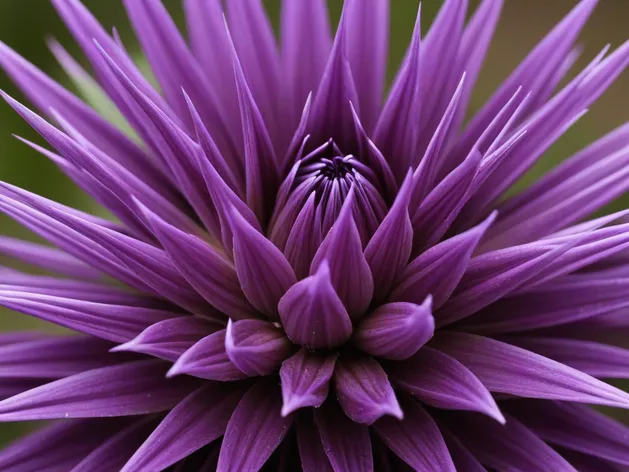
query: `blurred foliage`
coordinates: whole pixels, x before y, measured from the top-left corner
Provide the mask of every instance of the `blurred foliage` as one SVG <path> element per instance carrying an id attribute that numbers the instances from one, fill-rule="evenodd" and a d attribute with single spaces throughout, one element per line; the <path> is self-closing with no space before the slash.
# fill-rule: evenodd
<path id="1" fill-rule="evenodd" d="M 56 38 L 69 53 L 85 66 L 85 61 L 48 0 L 0 0 L 0 39 L 58 80 L 78 92 L 88 93 L 91 105 L 110 116 L 114 122 L 121 123 L 121 119 L 104 96 L 95 93 L 95 85 L 86 78 L 74 83 L 69 80 L 46 45 L 46 39 Z M 545 33 L 575 4 L 577 0 L 529 0 L 525 2 L 507 0 L 505 10 L 471 104 L 472 111 L 480 106 L 498 85 Z M 4 103 L 0 103 L 0 179 L 80 209 L 104 214 L 102 210 L 79 190 L 52 163 L 11 136 L 16 134 L 41 143 L 41 139 Z M 592 109 L 589 114 L 575 125 L 519 184 L 518 189 L 523 187 L 576 150 L 629 119 L 629 79 L 625 73 L 621 78 Z M 629 2 L 622 0 L 609 0 L 601 3 L 582 36 L 584 52 L 576 68 L 581 67 L 609 41 L 615 47 L 626 38 L 626 26 L 621 18 L 629 18 Z M 394 0 L 392 2 L 389 81 L 402 59 L 414 25 L 418 0 Z M 138 54 L 138 48 L 122 6 L 118 0 L 82 0 L 109 31 L 115 26 L 128 49 Z M 32 328 L 43 326 L 36 319 L 0 310 L 0 330 Z M 422 7 L 422 31 L 426 31 L 441 4 L 441 0 L 424 0 Z M 36 239 L 7 218 L 0 216 L 1 233 Z M 27 430 L 29 425 L 0 425 L 0 444 Z M 182 0 L 163 0 L 179 24 L 183 25 Z M 280 0 L 265 0 L 275 29 L 279 22 Z M 0 88 L 21 99 L 22 95 L 4 75 L 0 74 Z M 331 16 L 334 22 L 339 20 L 342 0 L 329 0 Z M 614 207 L 626 206 L 628 200 L 621 200 Z M 470 0 L 470 10 L 478 4 L 478 0 Z"/>

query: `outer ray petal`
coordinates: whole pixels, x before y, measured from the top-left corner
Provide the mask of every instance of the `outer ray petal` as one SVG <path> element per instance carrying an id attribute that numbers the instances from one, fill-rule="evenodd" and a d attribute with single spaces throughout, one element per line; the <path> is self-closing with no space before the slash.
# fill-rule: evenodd
<path id="1" fill-rule="evenodd" d="M 291 417 L 282 417 L 280 413 L 281 403 L 279 392 L 276 383 L 270 379 L 259 382 L 250 388 L 238 404 L 228 423 L 221 449 L 217 468 L 217 472 L 231 472 L 237 470 L 243 472 L 257 472 L 283 440 L 293 420 Z"/>
<path id="2" fill-rule="evenodd" d="M 393 452 L 401 458 L 415 470 L 426 470 L 444 472 L 455 472 L 455 468 L 442 436 L 436 424 L 429 414 L 414 400 L 408 398 L 401 404 L 404 410 L 405 418 L 400 421 L 390 417 L 383 418 L 376 422 L 373 427 L 378 435 Z"/>
<path id="3" fill-rule="evenodd" d="M 314 412 L 315 423 L 319 431 L 324 450 L 335 472 L 351 471 L 360 472 L 373 472 L 372 450 L 368 427 L 354 422 L 345 416 L 341 409 L 335 404 L 329 402 Z"/>
<path id="4" fill-rule="evenodd" d="M 138 415 L 168 411 L 199 384 L 196 380 L 184 378 L 175 380 L 165 380 L 166 366 L 161 361 L 145 360 L 86 371 L 42 386 L 0 402 L 0 421 L 69 418 L 82 418 Z"/>
<path id="5" fill-rule="evenodd" d="M 455 359 L 472 371 L 490 391 L 515 395 L 523 397 L 561 400 L 621 407 L 629 406 L 629 394 L 595 379 L 588 375 L 557 362 L 517 347 L 502 342 L 479 336 L 452 332 L 439 334 L 439 338 L 432 346 Z"/>
<path id="6" fill-rule="evenodd" d="M 139 470 L 163 470 L 223 435 L 231 415 L 243 394 L 243 389 L 226 384 L 209 383 L 193 392 L 176 405 L 122 468 L 120 472 L 129 472 Z"/>

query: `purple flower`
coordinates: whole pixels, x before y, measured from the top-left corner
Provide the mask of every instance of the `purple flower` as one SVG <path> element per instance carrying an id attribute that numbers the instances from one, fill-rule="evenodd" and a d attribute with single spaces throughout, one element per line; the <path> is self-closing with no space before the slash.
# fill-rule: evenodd
<path id="1" fill-rule="evenodd" d="M 583 0 L 541 41 L 465 127 L 462 122 L 503 2 L 484 0 L 466 24 L 466 0 L 447 0 L 426 36 L 421 38 L 419 21 L 392 88 L 383 101 L 388 29 L 388 0 L 348 0 L 333 38 L 324 0 L 284 0 L 279 49 L 260 0 L 227 0 L 226 21 L 219 1 L 185 0 L 190 40 L 187 44 L 158 0 L 123 0 L 160 88 L 160 93 L 142 76 L 116 34 L 110 36 L 77 0 L 52 0 L 93 67 L 93 79 L 56 43 L 52 50 L 72 76 L 102 90 L 131 128 L 132 138 L 6 46 L 0 45 L 0 64 L 45 118 L 4 94 L 5 100 L 51 145 L 51 151 L 30 142 L 116 218 L 105 219 L 73 209 L 5 183 L 0 183 L 0 210 L 53 244 L 57 248 L 2 237 L 0 253 L 55 274 L 33 275 L 1 267 L 0 305 L 82 333 L 74 337 L 22 331 L 0 335 L 0 421 L 57 420 L 0 452 L 1 471 L 158 471 L 173 466 L 175 471 L 486 471 L 606 471 L 629 465 L 629 429 L 586 405 L 629 408 L 629 395 L 598 378 L 629 378 L 629 351 L 613 344 L 629 332 L 629 221 L 627 211 L 591 220 L 584 219 L 629 189 L 629 125 L 622 126 L 564 162 L 528 189 L 506 199 L 502 196 L 587 109 L 629 64 L 629 42 L 607 55 L 607 49 L 556 92 L 578 55 L 574 42 L 597 1 Z"/>

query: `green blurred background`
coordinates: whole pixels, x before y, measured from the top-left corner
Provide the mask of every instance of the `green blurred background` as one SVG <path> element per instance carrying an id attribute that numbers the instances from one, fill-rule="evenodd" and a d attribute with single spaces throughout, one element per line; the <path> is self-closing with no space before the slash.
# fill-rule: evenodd
<path id="1" fill-rule="evenodd" d="M 472 100 L 472 111 L 479 106 L 546 32 L 576 4 L 576 0 L 505 0 L 505 7 L 489 55 Z M 91 212 L 103 212 L 83 194 L 45 158 L 13 138 L 13 133 L 41 143 L 42 141 L 3 101 L 0 106 L 0 179 L 62 202 Z M 78 50 L 48 0 L 0 0 L 0 39 L 55 78 L 70 86 L 69 81 L 46 46 L 46 37 L 55 37 L 78 59 L 84 62 Z M 541 173 L 593 140 L 629 119 L 629 72 L 625 73 L 590 110 L 547 154 L 520 185 L 525 185 Z M 576 67 L 581 67 L 608 43 L 616 47 L 629 37 L 629 0 L 600 0 L 600 4 L 582 34 L 580 40 L 585 49 Z M 401 60 L 412 31 L 418 0 L 392 0 L 389 74 L 390 78 Z M 119 0 L 82 0 L 110 31 L 114 25 L 131 51 L 139 52 L 128 21 Z M 41 327 L 42 323 L 29 317 L 4 310 L 0 312 L 0 331 L 5 330 Z M 427 30 L 442 1 L 438 0 L 424 0 L 422 8 L 423 32 Z M 0 233 L 34 238 L 7 218 L 0 216 Z M 24 431 L 29 425 L 5 425 L 0 425 L 0 445 Z M 163 0 L 178 21 L 183 26 L 181 0 Z M 19 98 L 23 97 L 4 75 L 0 72 L 0 88 Z M 280 0 L 266 0 L 274 26 L 278 24 Z M 332 19 L 338 21 L 342 0 L 329 0 Z M 478 4 L 478 0 L 470 0 L 471 10 Z M 614 206 L 626 206 L 626 202 L 616 202 Z"/>

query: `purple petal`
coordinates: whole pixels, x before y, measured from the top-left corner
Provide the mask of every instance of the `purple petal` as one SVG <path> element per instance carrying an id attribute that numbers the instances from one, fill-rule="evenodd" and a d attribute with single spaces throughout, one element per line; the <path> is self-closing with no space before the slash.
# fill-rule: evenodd
<path id="1" fill-rule="evenodd" d="M 351 421 L 336 404 L 328 403 L 314 411 L 314 419 L 320 435 L 324 450 L 334 471 L 373 472 L 373 462 L 371 442 L 368 426 Z"/>
<path id="2" fill-rule="evenodd" d="M 292 78 L 287 82 L 291 92 L 292 113 L 296 118 L 301 112 L 309 93 L 317 91 L 332 45 L 331 33 L 327 7 L 325 0 L 315 0 L 306 2 L 282 2 L 281 23 L 282 55 L 282 63 L 284 76 Z"/>
<path id="3" fill-rule="evenodd" d="M 122 70 L 119 64 L 107 54 L 99 43 L 99 49 L 117 83 L 128 92 L 129 97 L 128 101 L 133 103 L 142 117 L 141 121 L 142 127 L 138 132 L 153 154 L 160 157 L 176 180 L 178 188 L 182 189 L 185 196 L 209 232 L 218 240 L 220 234 L 220 225 L 208 191 L 199 172 L 196 162 L 197 153 L 202 152 L 200 148 L 177 123 L 173 120 L 171 115 L 166 113 L 158 107 L 154 101 L 150 100 Z M 180 92 L 186 106 L 186 116 L 189 114 L 184 94 Z"/>
<path id="4" fill-rule="evenodd" d="M 412 247 L 413 231 L 408 209 L 410 199 L 412 178 L 409 172 L 399 192 L 393 205 L 369 242 L 365 250 L 365 256 L 371 268 L 374 280 L 374 300 L 379 301 L 384 300 L 393 286 L 394 282 L 408 262 Z"/>
<path id="5" fill-rule="evenodd" d="M 162 244 L 181 273 L 203 298 L 216 308 L 230 317 L 237 319 L 255 317 L 255 311 L 247 302 L 242 291 L 234 266 L 213 247 L 194 235 L 186 233 L 162 220 L 144 208 L 143 210 L 157 237 Z"/>
<path id="6" fill-rule="evenodd" d="M 334 372 L 335 389 L 339 403 L 349 418 L 358 423 L 371 424 L 383 416 L 390 415 L 402 420 L 403 415 L 394 392 L 390 384 L 386 374 L 377 361 L 367 357 L 347 358 L 342 356 L 337 363 Z"/>
<path id="7" fill-rule="evenodd" d="M 184 7 L 189 36 L 190 47 L 198 62 L 206 78 L 206 83 L 214 89 L 216 98 L 220 104 L 220 108 L 231 131 L 239 146 L 241 146 L 239 133 L 241 128 L 236 89 L 232 68 L 232 62 L 231 51 L 224 24 L 223 8 L 220 2 L 200 0 L 184 0 Z M 229 164 L 237 162 L 236 158 L 231 158 Z M 210 43 L 212 47 L 208 47 Z"/>
<path id="8" fill-rule="evenodd" d="M 549 443 L 577 451 L 624 465 L 629 465 L 629 447 L 627 443 L 629 436 L 629 429 L 624 425 L 586 406 L 570 404 L 561 402 L 551 402 L 532 400 L 504 402 L 507 411 L 515 416 L 540 438 Z"/>
<path id="9" fill-rule="evenodd" d="M 348 340 L 352 332 L 352 324 L 347 312 L 332 285 L 330 270 L 327 261 L 323 261 L 315 273 L 292 286 L 281 299 L 279 305 L 279 312 L 286 335 L 295 343 L 312 349 L 329 348 L 338 346 Z"/>
<path id="10" fill-rule="evenodd" d="M 264 376 L 273 373 L 290 354 L 292 349 L 292 345 L 282 330 L 269 321 L 255 320 L 243 320 L 235 322 L 229 319 L 225 337 L 225 349 L 228 357 L 237 368 L 248 376 Z"/>
<path id="11" fill-rule="evenodd" d="M 442 167 L 445 163 L 445 158 L 444 154 L 449 135 L 453 132 L 454 117 L 458 111 L 459 100 L 465 83 L 465 72 L 459 82 L 457 87 L 434 132 L 428 143 L 422 143 L 427 148 L 419 161 L 420 154 L 411 161 L 414 168 L 419 165 L 415 172 L 414 179 L 413 200 L 420 203 L 426 198 L 439 182 L 438 181 Z M 462 4 L 462 2 L 452 1 L 444 3 L 443 10 L 436 21 L 442 20 L 454 3 Z M 435 23 L 431 28 L 428 37 L 436 39 L 433 33 L 441 36 L 438 40 L 444 44 L 443 32 L 435 32 L 432 28 L 442 28 L 443 24 L 439 25 Z M 429 51 L 423 61 L 434 61 L 436 51 Z M 455 36 L 458 32 L 450 31 L 449 35 Z M 456 39 L 449 38 L 452 43 L 456 44 Z M 459 13 L 464 12 L 464 8 L 459 8 Z M 433 89 L 430 95 L 437 95 Z M 425 71 L 429 74 L 437 71 Z M 425 80 L 420 74 L 420 81 Z M 426 42 L 424 48 L 428 47 Z M 476 154 L 471 151 L 471 155 Z M 480 161 L 480 156 L 476 159 Z"/>
<path id="12" fill-rule="evenodd" d="M 567 460 L 574 467 L 580 472 L 618 472 L 624 470 L 619 465 L 585 454 L 559 447 L 555 447 L 555 450 L 561 454 L 563 458 Z"/>
<path id="13" fill-rule="evenodd" d="M 112 470 L 121 470 L 127 461 L 142 444 L 157 425 L 157 421 L 150 417 L 141 417 L 140 419 L 118 431 L 100 445 L 81 460 L 72 470 L 72 472 L 108 472 Z M 69 443 L 74 445 L 73 441 Z M 92 434 L 92 430 L 88 434 Z"/>
<path id="14" fill-rule="evenodd" d="M 237 470 L 243 472 L 257 472 L 283 440 L 293 420 L 292 418 L 285 418 L 280 414 L 281 406 L 280 395 L 276 384 L 272 379 L 259 382 L 250 388 L 238 404 L 228 423 L 221 449 L 218 463 L 217 472 L 229 472 Z"/>
<path id="15" fill-rule="evenodd" d="M 597 378 L 629 378 L 629 350 L 596 342 L 555 338 L 533 337 L 509 337 L 510 343 L 554 360 L 580 371 Z"/>
<path id="16" fill-rule="evenodd" d="M 581 320 L 586 320 L 610 311 L 623 309 L 629 306 L 627 295 L 629 278 L 598 279 L 587 274 L 579 275 L 574 274 L 563 277 L 499 300 L 467 320 L 464 325 L 475 332 L 486 334 L 505 334 L 563 325 Z"/>
<path id="17" fill-rule="evenodd" d="M 599 167 L 595 164 L 601 160 L 601 156 L 611 156 L 626 147 L 629 134 L 629 124 L 625 124 L 601 138 L 571 157 L 543 176 L 521 193 L 506 200 L 501 206 L 501 215 L 508 216 L 524 207 L 536 207 L 538 203 L 557 194 L 570 195 L 569 193 L 564 194 L 562 190 L 572 187 L 571 182 L 576 182 L 577 177 L 589 182 L 590 171 L 594 177 L 591 181 L 595 182 L 600 176 L 596 171 Z M 608 168 L 604 164 L 602 168 Z"/>
<path id="18" fill-rule="evenodd" d="M 384 190 L 384 194 L 389 200 L 393 200 L 398 191 L 398 185 L 389 164 L 381 152 L 367 134 L 359 117 L 355 109 L 352 104 L 352 113 L 354 120 L 354 124 L 359 151 L 358 153 L 361 157 L 361 161 L 364 161 L 377 175 Z"/>
<path id="19" fill-rule="evenodd" d="M 246 202 L 262 223 L 267 223 L 271 209 L 266 207 L 264 203 L 271 203 L 279 183 L 278 159 L 265 121 L 257 105 L 244 74 L 240 60 L 232 44 L 233 64 L 243 129 L 245 165 L 246 195 Z M 230 0 L 229 5 L 240 8 L 238 15 L 244 15 L 248 12 L 252 13 L 242 0 Z M 259 0 L 250 2 L 256 12 L 258 7 Z M 237 28 L 241 32 L 245 28 Z"/>
<path id="20" fill-rule="evenodd" d="M 533 101 L 543 103 L 549 97 L 541 98 L 540 93 L 549 79 L 561 65 L 590 14 L 597 2 L 596 0 L 587 0 L 579 3 L 536 47 L 507 79 L 469 123 L 463 135 L 460 139 L 468 144 L 460 151 L 464 153 L 470 149 L 496 115 L 508 101 L 519 87 L 533 91 Z"/>
<path id="21" fill-rule="evenodd" d="M 261 230 L 260 224 L 256 216 L 243 200 L 231 189 L 220 175 L 216 168 L 212 164 L 211 159 L 199 154 L 198 165 L 202 174 L 207 188 L 215 206 L 221 227 L 221 237 L 224 250 L 230 257 L 233 252 L 233 234 L 230 222 L 230 215 L 233 207 L 256 229 Z"/>
<path id="22" fill-rule="evenodd" d="M 233 156 L 227 158 L 221 153 L 208 129 L 205 125 L 193 101 L 185 91 L 182 92 L 187 103 L 190 115 L 193 122 L 196 138 L 210 166 L 215 167 L 222 179 L 229 184 L 229 187 L 240 196 L 244 196 L 245 192 L 244 173 L 244 169 L 240 158 Z M 240 122 L 237 129 L 241 129 Z M 213 188 L 209 187 L 210 194 Z M 207 162 L 203 158 L 202 162 Z"/>
<path id="23" fill-rule="evenodd" d="M 333 374 L 335 364 L 338 354 L 325 355 L 312 352 L 302 347 L 298 352 L 282 363 L 280 371 L 283 404 L 281 414 L 286 416 L 298 409 L 306 407 L 320 407 L 328 396 L 329 384 Z"/>
<path id="24" fill-rule="evenodd" d="M 232 381 L 242 379 L 248 377 L 231 362 L 225 350 L 226 328 L 205 337 L 196 343 L 180 356 L 168 372 L 169 377 L 185 374 L 205 379 L 221 381 Z"/>
<path id="25" fill-rule="evenodd" d="M 72 256 L 57 249 L 13 238 L 2 236 L 0 239 L 0 251 L 3 255 L 18 259 L 29 264 L 46 269 L 52 272 L 81 279 L 97 279 L 101 277 L 100 273 L 88 265 Z"/>
<path id="26" fill-rule="evenodd" d="M 303 472 L 334 472 L 324 450 L 317 427 L 310 417 L 302 416 L 296 420 L 296 432 L 299 451 Z"/>
<path id="27" fill-rule="evenodd" d="M 128 424 L 127 420 L 110 419 L 108 420 L 79 420 L 59 422 L 45 426 L 5 447 L 0 453 L 0 468 L 7 472 L 38 472 L 43 470 L 62 471 L 72 470 L 82 458 L 96 448 L 111 435 Z M 73 447 L 67 447 L 69 443 Z"/>
<path id="28" fill-rule="evenodd" d="M 183 87 L 198 106 L 204 122 L 214 136 L 221 140 L 219 145 L 224 152 L 232 151 L 235 147 L 230 135 L 238 130 L 228 128 L 217 97 L 211 83 L 207 83 L 198 63 L 189 50 L 177 27 L 160 1 L 134 0 L 125 0 L 124 4 L 145 54 L 158 81 L 168 101 L 182 121 L 192 128 L 186 100 L 181 92 Z"/>
<path id="29" fill-rule="evenodd" d="M 466 159 L 441 181 L 416 208 L 411 217 L 414 234 L 414 248 L 416 253 L 430 247 L 439 242 L 457 216 L 467 200 L 470 188 L 473 183 L 481 163 L 481 153 L 474 148 Z M 426 171 L 423 161 L 415 172 L 413 178 L 413 195 L 411 199 L 412 203 L 416 197 L 416 192 L 421 189 L 422 179 Z"/>
<path id="30" fill-rule="evenodd" d="M 373 356 L 398 360 L 407 359 L 417 352 L 434 335 L 434 319 L 431 312 L 432 300 L 429 295 L 422 305 L 403 302 L 390 303 L 381 306 L 364 318 L 357 327 L 353 340 L 355 345 L 361 350 Z"/>
<path id="31" fill-rule="evenodd" d="M 503 0 L 484 0 L 477 8 L 465 28 L 460 42 L 457 60 L 459 71 L 466 71 L 466 81 L 461 96 L 460 103 L 455 121 L 454 128 L 459 129 L 461 121 L 465 118 L 465 112 L 489 47 L 499 19 L 503 4 Z"/>
<path id="32" fill-rule="evenodd" d="M 421 26 L 420 22 L 421 12 L 421 6 L 418 11 L 412 38 L 403 63 L 399 70 L 378 121 L 374 133 L 374 142 L 387 158 L 398 183 L 402 181 L 411 166 L 412 158 L 415 154 L 418 139 L 417 132 L 417 124 L 420 104 L 417 84 L 420 73 L 420 46 Z"/>
<path id="33" fill-rule="evenodd" d="M 343 149 L 351 148 L 354 126 L 350 104 L 358 105 L 358 97 L 349 61 L 347 56 L 348 28 L 348 4 L 346 3 L 336 34 L 330 55 L 318 88 L 314 97 L 310 118 L 310 125 L 314 142 L 323 142 L 331 137 Z"/>
<path id="34" fill-rule="evenodd" d="M 517 419 L 508 415 L 506 425 L 501 425 L 494 421 L 482 416 L 457 412 L 446 419 L 445 423 L 456 436 L 484 465 L 496 470 L 546 471 L 569 472 L 575 472 L 574 468 L 533 432 L 520 423 Z"/>
<path id="35" fill-rule="evenodd" d="M 298 279 L 302 279 L 308 275 L 313 258 L 321 244 L 322 239 L 320 222 L 315 216 L 317 211 L 316 206 L 316 193 L 312 192 L 299 212 L 291 228 L 283 251 L 287 259 L 291 264 Z M 362 255 L 362 245 L 360 248 Z"/>
<path id="36" fill-rule="evenodd" d="M 629 403 L 629 395 L 586 374 L 552 360 L 517 347 L 502 342 L 479 336 L 459 333 L 441 333 L 433 346 L 461 363 L 476 375 L 489 391 L 516 395 L 521 397 L 551 399 L 621 407 L 626 407 Z"/>
<path id="37" fill-rule="evenodd" d="M 148 360 L 101 368 L 83 372 L 36 388 L 0 402 L 0 420 L 4 421 L 64 418 L 78 418 L 124 416 L 153 413 L 169 410 L 199 384 L 187 378 L 171 380 L 165 379 L 166 367 L 161 361 Z"/>
<path id="38" fill-rule="evenodd" d="M 270 133 L 278 152 L 283 152 L 281 148 L 287 144 L 286 130 L 282 128 L 288 108 L 285 104 L 285 92 L 282 87 L 281 67 L 279 53 L 271 25 L 260 0 L 227 0 L 227 8 L 229 28 L 233 38 L 235 49 L 242 64 L 246 80 L 251 88 L 252 97 L 259 106 L 261 115 L 270 128 Z"/>
<path id="39" fill-rule="evenodd" d="M 111 343 L 90 337 L 78 336 L 48 336 L 44 338 L 17 342 L 0 347 L 0 378 L 23 378 L 56 379 L 76 374 L 84 371 L 112 365 L 125 360 L 124 356 L 121 358 L 108 353 Z"/>
<path id="40" fill-rule="evenodd" d="M 174 362 L 199 340 L 208 335 L 221 329 L 221 325 L 211 320 L 196 316 L 180 316 L 152 324 L 133 339 L 112 349 L 111 352 L 134 352 L 146 354 Z"/>
<path id="41" fill-rule="evenodd" d="M 0 64 L 21 89 L 42 113 L 49 113 L 52 108 L 68 119 L 77 130 L 91 142 L 105 153 L 115 158 L 118 162 L 171 201 L 177 201 L 178 195 L 166 177 L 143 151 L 113 126 L 100 116 L 91 108 L 5 45 L 0 43 Z"/>
<path id="42" fill-rule="evenodd" d="M 423 470 L 456 472 L 453 463 L 440 431 L 431 416 L 414 400 L 407 398 L 402 404 L 405 416 L 403 420 L 385 417 L 377 421 L 373 426 L 378 435 L 389 448 L 415 470 Z"/>
<path id="43" fill-rule="evenodd" d="M 446 116 L 452 111 L 445 111 L 449 103 L 456 109 L 458 100 L 450 102 L 450 97 L 453 95 L 461 76 L 461 72 L 456 67 L 468 2 L 459 0 L 446 0 L 430 28 L 424 40 L 418 86 L 419 100 L 422 105 L 423 112 L 418 116 L 418 147 L 416 151 L 420 156 L 428 146 L 428 141 L 435 134 L 439 134 L 436 130 L 445 120 L 440 122 L 441 116 Z"/>
<path id="44" fill-rule="evenodd" d="M 381 109 L 388 52 L 389 22 L 389 0 L 373 0 L 367 4 L 361 1 L 351 0 L 346 4 L 347 26 L 347 54 L 356 86 L 359 107 L 361 111 L 361 119 L 369 133 L 374 128 Z"/>
<path id="45" fill-rule="evenodd" d="M 360 235 L 353 216 L 355 198 L 353 189 L 346 198 L 338 218 L 319 247 L 312 262 L 311 273 L 315 273 L 324 259 L 329 262 L 332 283 L 351 319 L 356 319 L 362 316 L 370 305 L 373 292 L 373 279 L 370 268 L 364 255 Z"/>
<path id="46" fill-rule="evenodd" d="M 37 294 L 27 291 L 11 289 L 7 290 L 0 289 L 0 304 L 5 307 L 87 334 L 111 341 L 118 342 L 127 342 L 134 338 L 146 328 L 154 323 L 177 316 L 177 313 L 155 309 L 124 305 L 97 303 L 85 300 Z"/>
<path id="47" fill-rule="evenodd" d="M 496 419 L 499 423 L 504 423 L 504 418 L 491 394 L 476 376 L 461 363 L 449 356 L 429 347 L 423 347 L 419 352 L 409 359 L 403 362 L 392 363 L 386 368 L 394 385 L 416 396 L 423 402 L 431 406 L 443 409 L 478 411 Z"/>
<path id="48" fill-rule="evenodd" d="M 460 472 L 488 472 L 479 461 L 461 442 L 458 438 L 441 423 L 438 425 L 451 457 L 457 471 Z"/>
<path id="49" fill-rule="evenodd" d="M 433 305 L 437 310 L 446 302 L 463 276 L 474 251 L 487 228 L 491 225 L 495 218 L 495 213 L 479 225 L 467 231 L 442 242 L 424 252 L 408 264 L 402 273 L 390 298 L 392 300 L 420 303 L 430 294 L 433 299 Z"/>
<path id="50" fill-rule="evenodd" d="M 243 395 L 243 391 L 228 384 L 211 383 L 194 391 L 175 406 L 141 446 L 137 450 L 121 470 L 125 472 L 140 470 L 163 470 L 180 460 L 186 457 L 223 435 L 233 411 Z"/>
<path id="51" fill-rule="evenodd" d="M 234 237 L 234 259 L 237 273 L 243 292 L 251 304 L 260 311 L 270 317 L 276 318 L 278 314 L 278 305 L 281 299 L 289 288 L 297 282 L 296 277 L 290 265 L 279 249 L 263 235 L 257 231 L 236 211 L 232 211 L 231 218 L 231 224 Z"/>
<path id="52" fill-rule="evenodd" d="M 489 252 L 475 258 L 469 264 L 455 292 L 436 314 L 437 326 L 442 326 L 467 317 L 496 301 L 513 291 L 544 271 L 580 242 L 585 236 L 578 235 L 558 244 L 546 244 L 544 240 L 530 245 L 516 246 L 500 251 Z"/>

